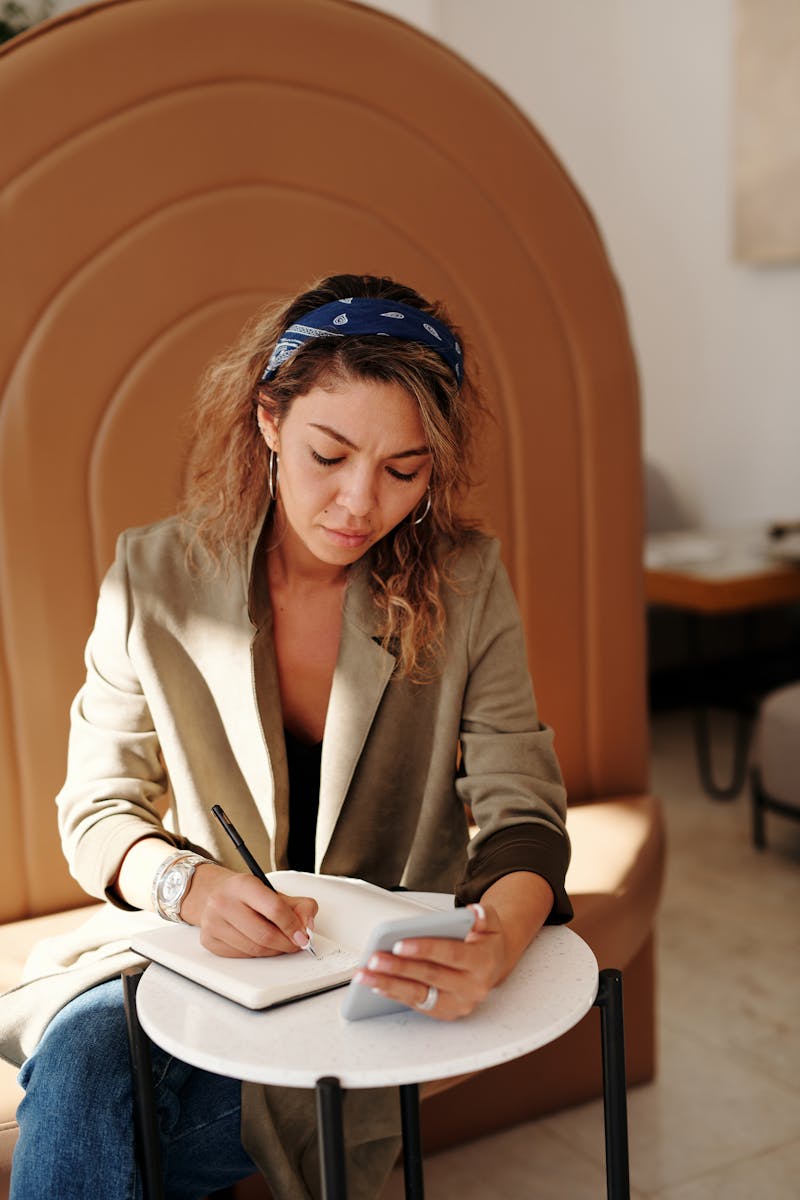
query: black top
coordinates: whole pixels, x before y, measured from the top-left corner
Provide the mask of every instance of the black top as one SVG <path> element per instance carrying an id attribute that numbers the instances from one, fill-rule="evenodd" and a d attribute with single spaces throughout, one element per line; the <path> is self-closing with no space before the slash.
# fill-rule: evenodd
<path id="1" fill-rule="evenodd" d="M 287 853 L 289 869 L 313 872 L 315 855 L 315 839 L 319 800 L 320 772 L 322 742 L 311 744 L 296 738 L 288 729 L 284 729 L 289 782 L 289 833 Z"/>

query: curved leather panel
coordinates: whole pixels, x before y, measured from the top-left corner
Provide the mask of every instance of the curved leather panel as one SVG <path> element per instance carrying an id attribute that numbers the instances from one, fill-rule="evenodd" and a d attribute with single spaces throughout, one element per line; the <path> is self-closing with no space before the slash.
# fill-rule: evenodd
<path id="1" fill-rule="evenodd" d="M 3 798 L 2 917 L 52 911 L 80 898 L 61 861 L 52 799 L 63 777 L 68 704 L 83 676 L 82 649 L 93 619 L 96 590 L 119 528 L 152 520 L 171 510 L 182 467 L 183 423 L 199 373 L 261 301 L 293 292 L 321 274 L 347 269 L 391 274 L 446 300 L 479 360 L 497 420 L 486 433 L 475 507 L 501 539 L 523 612 L 541 712 L 557 732 L 557 746 L 573 801 L 639 793 L 646 785 L 640 454 L 636 373 L 621 297 L 592 216 L 548 146 L 509 100 L 459 58 L 405 25 L 343 0 L 227 0 L 222 23 L 218 4 L 197 0 L 118 0 L 69 13 L 6 45 L 0 57 L 0 107 L 16 116 L 5 135 L 0 171 L 8 245 L 3 277 L 14 281 L 0 335 L 0 789 Z"/>

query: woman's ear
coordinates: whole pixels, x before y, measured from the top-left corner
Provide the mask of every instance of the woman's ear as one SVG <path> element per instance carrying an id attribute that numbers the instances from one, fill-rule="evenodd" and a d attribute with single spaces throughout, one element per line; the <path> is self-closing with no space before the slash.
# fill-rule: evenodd
<path id="1" fill-rule="evenodd" d="M 260 431 L 270 449 L 277 451 L 279 446 L 278 429 L 278 423 L 276 419 L 270 411 L 263 403 L 259 403 L 257 409 L 257 419 Z"/>

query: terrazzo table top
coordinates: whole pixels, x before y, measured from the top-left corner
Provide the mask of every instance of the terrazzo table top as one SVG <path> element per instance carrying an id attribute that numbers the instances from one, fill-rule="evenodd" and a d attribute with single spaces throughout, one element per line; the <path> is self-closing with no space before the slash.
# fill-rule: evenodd
<path id="1" fill-rule="evenodd" d="M 139 1021 L 152 1040 L 183 1061 L 213 1072 L 248 1081 L 295 1087 L 313 1087 L 322 1076 L 335 1076 L 344 1087 L 376 1087 L 424 1082 L 478 1070 L 518 1057 L 552 1041 L 576 1024 L 594 1003 L 598 984 L 598 967 L 592 951 L 580 937 L 565 927 L 544 927 L 509 977 L 470 1016 L 454 1022 L 437 1021 L 414 1010 L 350 1023 L 339 1014 L 345 989 L 338 989 L 266 1011 L 251 1011 L 153 963 L 147 968 L 136 992 Z M 452 897 L 437 897 L 437 906 L 452 907 Z M 429 903 L 435 900 L 431 893 L 417 894 Z"/>

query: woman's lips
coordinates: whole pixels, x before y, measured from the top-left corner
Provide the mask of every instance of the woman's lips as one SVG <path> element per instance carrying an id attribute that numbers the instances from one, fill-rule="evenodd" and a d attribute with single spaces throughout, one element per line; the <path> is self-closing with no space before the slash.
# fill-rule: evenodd
<path id="1" fill-rule="evenodd" d="M 368 530 L 363 532 L 348 530 L 339 530 L 323 526 L 324 531 L 332 541 L 338 545 L 349 548 L 356 548 L 364 544 L 368 539 L 370 535 Z"/>

